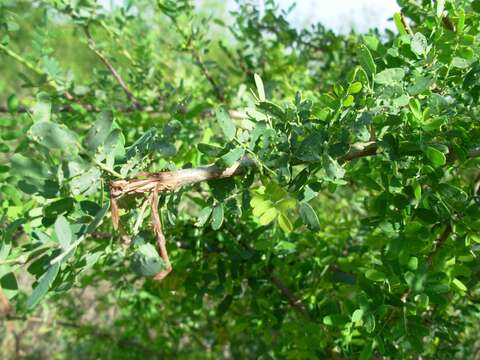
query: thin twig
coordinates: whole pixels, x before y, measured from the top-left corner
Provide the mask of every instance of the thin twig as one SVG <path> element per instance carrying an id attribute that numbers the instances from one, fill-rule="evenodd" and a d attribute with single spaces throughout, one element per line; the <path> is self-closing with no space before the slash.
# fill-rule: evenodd
<path id="1" fill-rule="evenodd" d="M 412 30 L 405 17 L 403 13 L 400 13 L 400 18 L 403 25 L 407 34 L 412 34 Z"/>
<path id="2" fill-rule="evenodd" d="M 4 316 L 9 314 L 11 312 L 12 308 L 12 307 L 8 299 L 4 293 L 1 287 L 0 288 L 0 302 L 2 309 L 0 310 L 2 310 L 0 315 Z"/>
<path id="3" fill-rule="evenodd" d="M 431 268 L 434 259 L 436 255 L 440 250 L 443 246 L 451 234 L 453 230 L 451 224 L 447 224 L 447 225 L 439 237 L 435 242 L 435 247 L 433 251 L 428 256 L 426 261 L 427 269 Z M 405 304 L 412 291 L 412 287 L 410 287 L 402 294 L 401 299 L 401 301 Z"/>
<path id="4" fill-rule="evenodd" d="M 225 101 L 225 97 L 223 89 L 218 85 L 216 81 L 210 73 L 209 69 L 208 68 L 199 54 L 197 49 L 192 46 L 191 45 L 190 50 L 190 51 L 196 63 L 201 70 L 203 74 L 207 80 L 211 85 L 217 98 L 220 102 L 224 102 Z"/>
<path id="5" fill-rule="evenodd" d="M 435 244 L 435 248 L 430 254 L 427 259 L 427 266 L 431 268 L 434 258 L 443 246 L 444 244 L 451 234 L 453 230 L 451 224 L 447 224 L 447 225 L 443 231 L 440 236 L 436 241 Z"/>
<path id="6" fill-rule="evenodd" d="M 0 51 L 7 55 L 27 68 L 35 73 L 40 76 L 48 75 L 35 65 L 30 62 L 20 55 L 6 46 L 0 43 Z M 51 80 L 46 84 L 58 92 L 63 94 L 63 95 L 67 100 L 74 101 L 74 96 L 66 90 L 62 90 L 55 81 Z"/>
<path id="7" fill-rule="evenodd" d="M 272 282 L 282 293 L 287 299 L 292 308 L 294 309 L 302 315 L 308 318 L 310 317 L 304 305 L 301 300 L 297 297 L 277 275 L 273 274 L 270 277 Z"/>
<path id="8" fill-rule="evenodd" d="M 165 268 L 160 271 L 156 276 L 155 274 L 154 280 L 159 281 L 163 280 L 172 270 L 172 267 L 169 259 L 168 254 L 166 247 L 166 240 L 162 230 L 162 227 L 160 217 L 158 211 L 159 198 L 158 197 L 158 188 L 156 188 L 152 191 L 151 198 L 151 210 L 152 224 L 153 230 L 157 238 L 157 244 L 159 248 L 161 258 L 163 259 L 165 264 Z"/>
<path id="9" fill-rule="evenodd" d="M 143 107 L 138 100 L 133 94 L 129 88 L 126 83 L 118 72 L 106 57 L 99 51 L 96 43 L 93 37 L 90 32 L 88 27 L 84 27 L 84 32 L 88 40 L 88 46 L 97 56 L 104 64 L 109 70 L 117 82 L 123 90 L 128 98 L 132 103 L 135 108 L 140 109 Z"/>

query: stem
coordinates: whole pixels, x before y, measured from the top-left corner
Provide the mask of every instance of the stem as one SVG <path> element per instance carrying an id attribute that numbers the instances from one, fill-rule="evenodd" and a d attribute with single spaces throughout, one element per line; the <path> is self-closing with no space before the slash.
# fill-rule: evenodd
<path id="1" fill-rule="evenodd" d="M 104 64 L 106 66 L 125 93 L 127 97 L 133 104 L 135 108 L 140 109 L 143 107 L 138 100 L 133 94 L 129 88 L 126 83 L 118 72 L 106 57 L 98 50 L 97 45 L 88 28 L 89 27 L 84 27 L 84 32 L 88 40 L 88 46 L 97 56 Z"/>
<path id="2" fill-rule="evenodd" d="M 287 299 L 291 307 L 301 314 L 307 318 L 309 318 L 309 315 L 301 300 L 293 293 L 279 277 L 272 273 L 271 278 L 272 283 L 278 288 Z"/>
<path id="3" fill-rule="evenodd" d="M 58 256 L 55 258 L 51 260 L 50 264 L 53 265 L 60 262 L 73 250 L 84 240 L 84 235 L 82 235 L 74 242 L 63 252 Z"/>
<path id="4" fill-rule="evenodd" d="M 177 31 L 187 43 L 188 50 L 189 50 L 195 62 L 200 69 L 207 80 L 211 85 L 214 91 L 216 98 L 221 102 L 225 102 L 225 95 L 223 89 L 219 85 L 211 74 L 208 68 L 203 60 L 200 55 L 197 48 L 193 44 L 192 46 L 191 40 L 179 25 L 174 17 L 168 16 L 173 23 Z"/>
<path id="5" fill-rule="evenodd" d="M 0 50 L 10 57 L 29 69 L 38 75 L 43 76 L 47 74 L 43 71 L 20 55 L 15 52 L 4 45 L 0 44 Z M 59 86 L 52 80 L 47 83 L 51 88 L 58 92 L 62 92 Z M 63 91 L 63 95 L 67 100 L 74 101 L 74 96 L 67 91 Z M 85 107 L 84 105 L 80 104 L 81 105 Z"/>

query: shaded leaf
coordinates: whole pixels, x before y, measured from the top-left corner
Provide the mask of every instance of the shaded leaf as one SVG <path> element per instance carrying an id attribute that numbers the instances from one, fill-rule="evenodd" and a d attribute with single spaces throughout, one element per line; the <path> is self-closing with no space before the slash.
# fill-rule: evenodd
<path id="1" fill-rule="evenodd" d="M 51 285 L 55 279 L 58 273 L 60 266 L 59 262 L 49 267 L 46 273 L 42 275 L 32 293 L 27 300 L 26 305 L 29 310 L 35 307 L 47 293 Z"/>
<path id="2" fill-rule="evenodd" d="M 236 128 L 227 110 L 223 108 L 218 108 L 216 112 L 216 115 L 217 121 L 221 128 L 226 138 L 230 141 L 235 137 L 236 132 Z"/>

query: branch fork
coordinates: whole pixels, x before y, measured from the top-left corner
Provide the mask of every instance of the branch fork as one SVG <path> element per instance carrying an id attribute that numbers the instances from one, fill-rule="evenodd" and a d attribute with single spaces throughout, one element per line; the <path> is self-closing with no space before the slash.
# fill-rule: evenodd
<path id="1" fill-rule="evenodd" d="M 117 200 L 124 195 L 133 194 L 147 194 L 151 209 L 151 218 L 152 230 L 156 237 L 159 255 L 167 266 L 154 276 L 154 280 L 159 281 L 163 280 L 172 270 L 172 266 L 168 254 L 166 246 L 166 239 L 163 232 L 158 209 L 159 201 L 158 193 L 161 191 L 167 191 L 172 189 L 170 185 L 165 186 L 157 179 L 155 177 L 145 180 L 121 180 L 110 183 L 110 197 L 112 221 L 115 230 L 119 229 L 123 232 L 120 222 L 119 211 Z"/>

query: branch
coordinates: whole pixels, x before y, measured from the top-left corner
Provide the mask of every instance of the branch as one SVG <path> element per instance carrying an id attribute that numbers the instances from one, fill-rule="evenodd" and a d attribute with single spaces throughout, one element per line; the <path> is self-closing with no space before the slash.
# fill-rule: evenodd
<path id="1" fill-rule="evenodd" d="M 0 304 L 2 308 L 1 310 L 2 310 L 0 315 L 4 315 L 3 316 L 7 315 L 11 312 L 12 308 L 12 307 L 8 299 L 3 292 L 2 288 L 0 286 Z"/>
<path id="2" fill-rule="evenodd" d="M 182 37 L 187 44 L 187 49 L 189 50 L 197 65 L 200 69 L 207 80 L 211 85 L 214 91 L 215 95 L 220 102 L 225 102 L 225 95 L 223 90 L 216 81 L 211 74 L 208 68 L 203 60 L 200 55 L 197 49 L 191 43 L 191 39 L 183 30 L 180 26 L 175 18 L 167 14 L 166 14 L 170 19 L 174 25 L 177 31 Z"/>
<path id="3" fill-rule="evenodd" d="M 427 259 L 427 267 L 431 267 L 434 258 L 443 246 L 451 234 L 453 230 L 451 224 L 447 224 L 447 225 L 435 243 L 435 248 L 430 254 Z"/>
<path id="4" fill-rule="evenodd" d="M 287 299 L 292 308 L 307 318 L 311 318 L 310 317 L 304 305 L 300 299 L 293 293 L 279 277 L 274 274 L 270 276 L 272 282 L 282 293 Z"/>
<path id="5" fill-rule="evenodd" d="M 200 56 L 197 50 L 197 49 L 192 46 L 191 45 L 190 50 L 192 55 L 195 60 L 195 61 L 207 80 L 211 85 L 217 98 L 220 102 L 224 102 L 225 101 L 225 97 L 224 93 L 222 89 L 217 83 L 210 73 L 208 68 L 201 57 Z"/>
<path id="6" fill-rule="evenodd" d="M 147 194 L 157 188 L 159 192 L 169 191 L 173 191 L 181 187 L 195 184 L 206 181 L 231 177 L 243 174 L 246 170 L 257 167 L 256 161 L 246 156 L 228 168 L 221 168 L 215 165 L 203 166 L 194 168 L 155 173 L 142 172 L 136 175 L 131 179 L 122 179 L 111 182 L 110 187 L 111 193 L 114 198 L 118 198 L 128 194 L 142 193 Z M 360 158 L 378 155 L 379 143 L 369 143 L 361 149 L 354 149 L 344 155 L 337 158 L 338 161 L 342 163 Z M 476 157 L 480 156 L 480 148 L 474 148 L 468 152 L 468 157 Z M 298 161 L 294 165 L 300 165 L 304 162 Z"/>
<path id="7" fill-rule="evenodd" d="M 412 30 L 405 17 L 403 13 L 400 13 L 400 18 L 402 23 L 404 27 L 406 32 L 411 35 L 412 34 Z"/>
<path id="8" fill-rule="evenodd" d="M 451 224 L 447 224 L 447 225 L 439 237 L 435 242 L 435 249 L 431 252 L 427 258 L 426 262 L 427 264 L 427 269 L 431 268 L 434 258 L 443 246 L 451 234 L 453 230 Z M 400 300 L 404 303 L 407 303 L 406 302 L 412 291 L 413 290 L 410 286 L 402 295 Z"/>
<path id="9" fill-rule="evenodd" d="M 46 76 L 45 72 L 40 69 L 35 65 L 30 62 L 6 46 L 0 43 L 0 50 L 8 56 L 21 64 L 38 75 L 41 76 Z M 62 91 L 55 81 L 50 81 L 46 84 L 51 87 L 56 91 L 62 93 L 64 97 L 68 100 L 73 101 L 75 97 L 67 91 Z"/>
<path id="10" fill-rule="evenodd" d="M 172 271 L 172 267 L 169 258 L 166 247 L 166 240 L 163 232 L 159 214 L 158 211 L 159 198 L 158 197 L 158 189 L 155 189 L 151 195 L 151 211 L 152 225 L 153 231 L 157 238 L 157 244 L 159 248 L 160 255 L 163 260 L 165 264 L 165 268 L 155 275 L 154 280 L 161 281 Z"/>
<path id="11" fill-rule="evenodd" d="M 84 27 L 84 32 L 88 40 L 88 46 L 97 56 L 104 64 L 109 70 L 113 76 L 125 93 L 128 99 L 132 102 L 134 107 L 138 109 L 142 109 L 142 106 L 138 100 L 133 94 L 130 90 L 126 83 L 121 76 L 116 70 L 106 57 L 98 50 L 97 45 L 88 28 L 89 27 Z"/>

